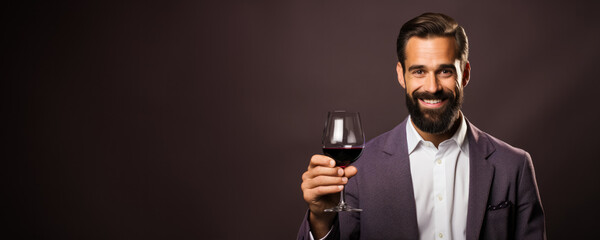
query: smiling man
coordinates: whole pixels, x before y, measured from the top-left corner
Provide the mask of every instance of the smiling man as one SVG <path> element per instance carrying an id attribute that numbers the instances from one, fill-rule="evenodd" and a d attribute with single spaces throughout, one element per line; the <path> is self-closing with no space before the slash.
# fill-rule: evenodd
<path id="1" fill-rule="evenodd" d="M 409 21 L 402 26 L 397 41 L 398 63 L 396 67 L 399 83 L 406 91 L 406 103 L 410 116 L 392 130 L 369 141 L 363 153 L 354 165 L 344 169 L 337 167 L 331 158 L 315 154 L 311 159 L 307 170 L 303 175 L 301 188 L 309 209 L 298 234 L 298 239 L 545 239 L 544 215 L 539 195 L 532 162 L 529 154 L 521 149 L 515 148 L 483 132 L 467 121 L 460 109 L 463 101 L 463 90 L 470 80 L 470 65 L 468 61 L 468 41 L 464 30 L 451 18 L 442 14 L 426 13 Z M 346 201 L 351 205 L 364 210 L 360 212 L 325 213 L 324 209 L 335 206 L 339 199 L 339 192 L 346 187 Z"/>
<path id="2" fill-rule="evenodd" d="M 454 38 L 449 36 L 435 36 L 431 37 L 411 37 L 405 44 L 405 57 L 401 56 L 405 65 L 398 62 L 396 69 L 398 74 L 398 80 L 402 87 L 406 89 L 406 102 L 412 121 L 420 135 L 424 138 L 433 142 L 436 146 L 442 141 L 451 137 L 458 126 L 462 101 L 462 90 L 469 80 L 470 66 L 466 59 L 456 59 L 457 52 L 464 51 L 466 56 L 466 46 L 459 47 Z M 404 65 L 408 67 L 405 75 L 404 71 Z"/>

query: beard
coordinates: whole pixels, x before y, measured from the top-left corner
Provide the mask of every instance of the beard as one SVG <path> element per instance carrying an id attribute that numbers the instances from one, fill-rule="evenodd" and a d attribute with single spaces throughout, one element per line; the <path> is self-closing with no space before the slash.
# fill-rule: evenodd
<path id="1" fill-rule="evenodd" d="M 451 91 L 441 90 L 435 93 L 425 92 L 414 92 L 411 98 L 407 91 L 406 96 L 406 104 L 412 120 L 415 125 L 422 131 L 433 134 L 441 134 L 445 133 L 451 129 L 458 118 L 463 99 L 462 92 L 457 88 L 455 88 L 456 97 Z M 443 100 L 447 99 L 449 101 L 442 108 L 436 109 L 422 109 L 419 105 L 419 99 L 439 99 Z"/>

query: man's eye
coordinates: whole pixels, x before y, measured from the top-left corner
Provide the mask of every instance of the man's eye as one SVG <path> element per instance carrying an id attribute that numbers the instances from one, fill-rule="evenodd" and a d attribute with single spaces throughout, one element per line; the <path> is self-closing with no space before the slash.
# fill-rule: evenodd
<path id="1" fill-rule="evenodd" d="M 445 76 L 451 76 L 453 75 L 453 71 L 452 70 L 444 69 L 446 70 L 441 70 L 440 73 L 440 75 Z"/>
<path id="2" fill-rule="evenodd" d="M 425 73 L 424 72 L 423 70 L 415 70 L 413 73 L 417 75 L 421 75 Z"/>

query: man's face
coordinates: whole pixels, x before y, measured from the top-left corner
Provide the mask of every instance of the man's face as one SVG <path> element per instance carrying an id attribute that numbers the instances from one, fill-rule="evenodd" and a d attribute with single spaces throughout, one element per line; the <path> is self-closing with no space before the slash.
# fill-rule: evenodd
<path id="1" fill-rule="evenodd" d="M 399 62 L 397 67 L 399 82 L 406 90 L 406 103 L 413 123 L 422 131 L 434 134 L 444 133 L 451 129 L 455 121 L 459 118 L 463 97 L 463 88 L 468 83 L 470 67 L 467 62 L 463 72 L 460 61 L 456 56 L 456 44 L 453 37 L 435 37 L 425 38 L 411 37 L 407 43 L 406 48 L 405 72 Z"/>

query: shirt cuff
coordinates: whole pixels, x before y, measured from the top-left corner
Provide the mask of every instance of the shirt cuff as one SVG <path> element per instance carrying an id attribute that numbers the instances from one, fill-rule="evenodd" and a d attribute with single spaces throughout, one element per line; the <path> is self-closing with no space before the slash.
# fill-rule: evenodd
<path id="1" fill-rule="evenodd" d="M 319 239 L 319 240 L 323 240 L 326 239 L 331 232 L 333 228 L 333 225 L 328 232 L 324 237 Z M 311 230 L 310 232 L 309 230 L 309 234 L 310 240 L 315 240 L 314 237 Z"/>

